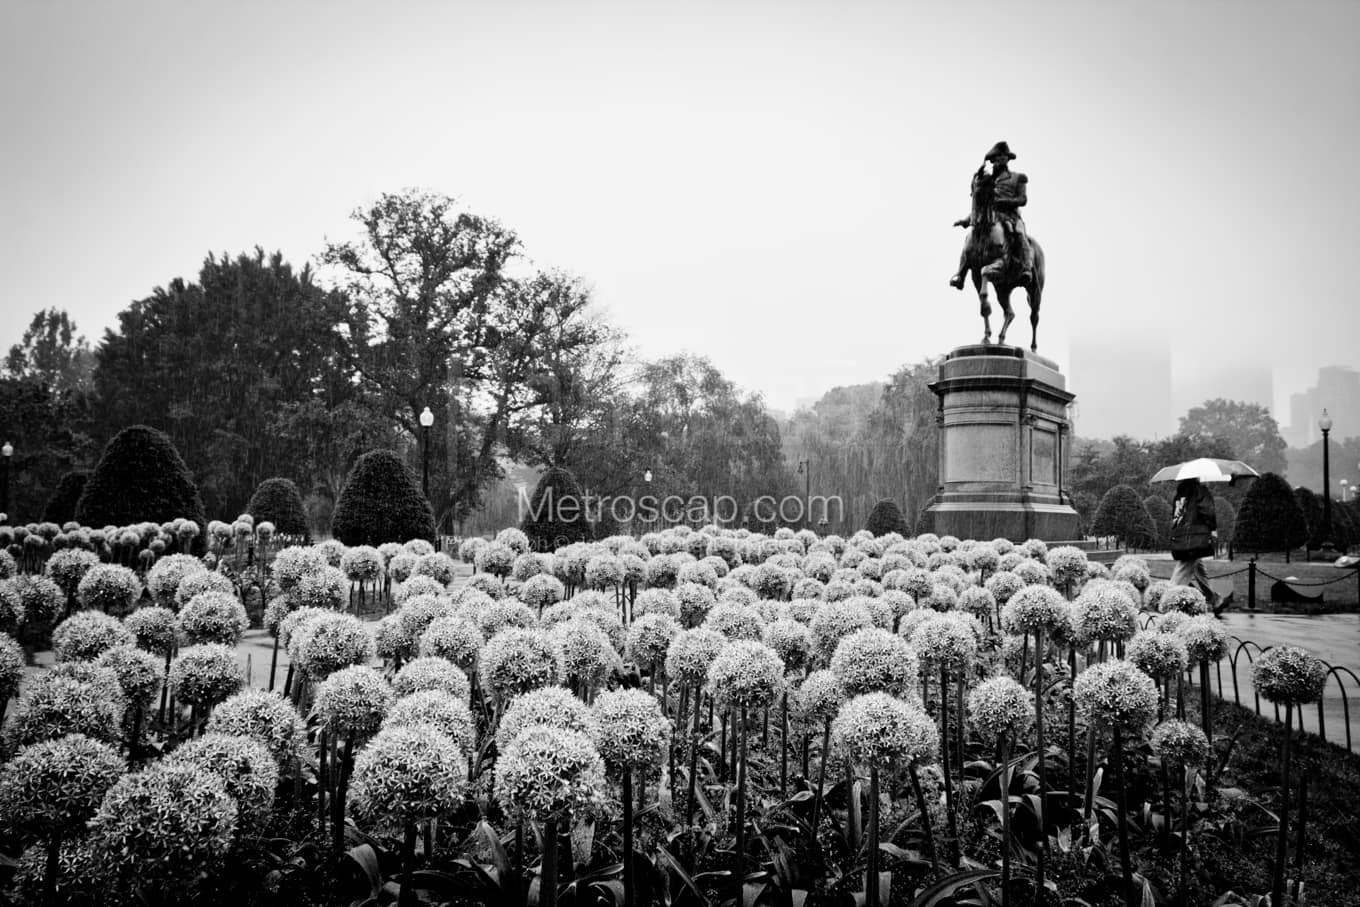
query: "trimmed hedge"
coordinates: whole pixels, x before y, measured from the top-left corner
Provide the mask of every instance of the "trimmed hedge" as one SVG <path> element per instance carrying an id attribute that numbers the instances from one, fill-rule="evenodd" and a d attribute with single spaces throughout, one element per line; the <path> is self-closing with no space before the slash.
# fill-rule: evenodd
<path id="1" fill-rule="evenodd" d="M 436 528 L 431 506 L 423 496 L 415 478 L 396 454 L 387 450 L 372 450 L 358 458 L 337 501 L 332 520 L 332 534 L 345 545 L 379 545 L 386 542 L 403 543 L 416 538 L 434 542 Z"/>
<path id="2" fill-rule="evenodd" d="M 206 526 L 204 507 L 198 488 L 178 451 L 165 433 L 143 424 L 124 429 L 107 444 L 98 464 L 87 480 L 75 509 L 74 519 L 87 526 L 123 526 L 143 522 L 163 523 L 180 518 L 190 519 L 199 524 L 201 530 Z M 204 542 L 204 533 L 200 531 L 194 546 L 200 550 Z"/>
<path id="3" fill-rule="evenodd" d="M 1288 551 L 1303 545 L 1308 538 L 1308 528 L 1305 515 L 1293 491 L 1285 479 L 1276 473 L 1267 473 L 1252 482 L 1238 512 L 1234 541 L 1234 549 L 1252 553 Z"/>
<path id="4" fill-rule="evenodd" d="M 59 525 L 75 520 L 76 508 L 89 477 L 89 472 L 82 470 L 74 470 L 63 475 L 45 505 L 41 520 Z"/>
<path id="5" fill-rule="evenodd" d="M 1097 536 L 1114 536 L 1125 545 L 1135 547 L 1151 547 L 1155 544 L 1157 531 L 1152 518 L 1143 500 L 1135 489 L 1124 483 L 1112 487 L 1103 497 L 1092 522 L 1091 533 Z"/>
<path id="6" fill-rule="evenodd" d="M 521 527 L 529 539 L 531 551 L 552 551 L 567 544 L 590 541 L 594 538 L 594 531 L 586 513 L 581 489 L 574 475 L 568 469 L 552 468 L 542 476 L 531 497 L 529 508 Z"/>
<path id="7" fill-rule="evenodd" d="M 272 522 L 277 533 L 292 536 L 301 536 L 310 544 L 310 529 L 300 491 L 292 480 L 281 477 L 274 477 L 262 481 L 253 494 L 247 507 L 247 512 L 255 518 L 256 524 L 266 521 Z"/>
<path id="8" fill-rule="evenodd" d="M 879 501 L 873 508 L 868 517 L 865 528 L 876 537 L 895 532 L 907 537 L 911 534 L 910 529 L 897 503 L 888 499 Z"/>

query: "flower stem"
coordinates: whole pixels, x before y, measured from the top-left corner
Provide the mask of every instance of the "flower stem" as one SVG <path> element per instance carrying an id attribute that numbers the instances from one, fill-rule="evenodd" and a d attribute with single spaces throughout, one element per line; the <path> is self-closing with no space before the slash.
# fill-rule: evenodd
<path id="1" fill-rule="evenodd" d="M 633 850 L 633 830 L 632 769 L 625 766 L 622 777 L 623 835 L 623 871 L 624 907 L 632 907 L 635 903 L 635 888 Z"/>
<path id="2" fill-rule="evenodd" d="M 1282 746 L 1281 797 L 1276 857 L 1273 878 L 1271 904 L 1276 905 L 1283 905 L 1284 901 L 1289 809 L 1290 768 L 1293 702 L 1286 702 L 1285 728 Z"/>
<path id="3" fill-rule="evenodd" d="M 870 768 L 870 786 L 868 860 L 865 892 L 867 907 L 879 907 L 879 858 L 878 854 L 879 842 L 878 822 L 879 818 L 879 772 L 877 763 L 871 763 Z"/>

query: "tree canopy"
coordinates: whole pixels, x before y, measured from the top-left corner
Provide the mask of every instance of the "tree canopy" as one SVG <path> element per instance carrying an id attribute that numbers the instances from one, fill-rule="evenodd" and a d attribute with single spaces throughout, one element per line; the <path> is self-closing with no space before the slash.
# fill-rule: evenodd
<path id="1" fill-rule="evenodd" d="M 201 531 L 206 525 L 203 503 L 189 470 L 168 436 L 159 430 L 143 425 L 134 425 L 118 433 L 106 446 L 98 463 L 86 482 L 75 509 L 75 520 L 89 526 L 126 525 L 142 522 L 162 523 L 181 518 L 189 519 L 199 524 Z M 199 543 L 204 538 L 200 530 Z"/>
<path id="2" fill-rule="evenodd" d="M 1288 483 L 1277 473 L 1266 473 L 1253 481 L 1238 511 L 1234 539 L 1234 548 L 1248 552 L 1289 551 L 1304 544 L 1308 537 L 1308 528 L 1305 515 Z"/>
<path id="3" fill-rule="evenodd" d="M 332 527 L 334 537 L 346 545 L 379 545 L 386 542 L 402 543 L 415 539 L 435 540 L 435 527 L 433 514 L 412 473 L 395 453 L 387 450 L 374 450 L 366 453 L 357 460 L 335 506 Z"/>
<path id="4" fill-rule="evenodd" d="M 1232 457 L 1245 461 L 1261 473 L 1269 472 L 1282 473 L 1286 466 L 1285 451 L 1287 446 L 1280 434 L 1276 421 L 1267 408 L 1258 404 L 1215 398 L 1191 409 L 1180 421 L 1179 434 L 1195 444 L 1221 443 L 1229 449 Z"/>

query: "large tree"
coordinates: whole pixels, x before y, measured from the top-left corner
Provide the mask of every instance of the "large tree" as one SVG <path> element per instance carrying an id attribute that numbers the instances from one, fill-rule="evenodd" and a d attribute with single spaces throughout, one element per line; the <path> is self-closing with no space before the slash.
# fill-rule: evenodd
<path id="1" fill-rule="evenodd" d="M 86 394 L 63 392 L 39 376 L 0 377 L 0 444 L 11 443 L 14 452 L 5 466 L 9 472 L 9 515 L 12 522 L 38 521 L 48 499 L 56 489 L 63 475 L 93 458 L 97 451 L 86 432 L 89 420 L 90 398 Z"/>
<path id="2" fill-rule="evenodd" d="M 1235 548 L 1248 552 L 1287 552 L 1304 544 L 1308 537 L 1308 528 L 1305 515 L 1288 483 L 1278 474 L 1266 473 L 1252 483 L 1238 511 L 1234 541 Z"/>
<path id="3" fill-rule="evenodd" d="M 94 361 L 89 345 L 67 312 L 53 308 L 35 313 L 18 344 L 12 345 L 4 360 L 6 374 L 11 377 L 31 377 L 61 393 L 87 393 L 91 390 Z"/>
<path id="4" fill-rule="evenodd" d="M 1191 409 L 1180 421 L 1179 434 L 1200 443 L 1220 442 L 1226 445 L 1234 457 L 1245 461 L 1261 473 L 1271 472 L 1282 473 L 1286 466 L 1285 452 L 1286 444 L 1280 435 L 1277 423 L 1267 408 L 1258 404 L 1215 398 Z"/>

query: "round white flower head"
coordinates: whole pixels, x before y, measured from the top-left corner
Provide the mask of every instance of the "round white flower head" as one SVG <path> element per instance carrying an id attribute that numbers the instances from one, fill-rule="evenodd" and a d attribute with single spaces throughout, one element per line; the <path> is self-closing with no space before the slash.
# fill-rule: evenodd
<path id="1" fill-rule="evenodd" d="M 1034 697 L 1030 691 L 1010 676 L 1000 675 L 982 682 L 969 693 L 967 706 L 968 714 L 981 739 L 990 745 L 1003 735 L 1013 743 L 1021 740 L 1027 735 L 1035 720 Z M 1058 547 L 1049 556 L 1062 550 Z"/>
<path id="2" fill-rule="evenodd" d="M 374 630 L 376 656 L 385 661 L 402 660 L 415 656 L 417 652 L 418 642 L 409 636 L 399 613 L 391 613 L 380 619 Z"/>
<path id="3" fill-rule="evenodd" d="M 378 730 L 394 698 L 392 689 L 379 673 L 371 667 L 353 666 L 335 671 L 315 688 L 315 711 L 324 726 L 332 733 L 357 739 L 370 736 Z"/>
<path id="4" fill-rule="evenodd" d="M 1054 588 L 1047 586 L 1031 585 L 1017 591 L 1010 597 L 1002 610 L 1001 619 L 1003 628 L 1009 633 L 1018 634 L 1032 633 L 1038 631 L 1049 634 L 1067 622 L 1069 606 L 1065 598 Z M 1061 547 L 1054 549 L 1054 553 L 1062 551 Z"/>
<path id="5" fill-rule="evenodd" d="M 454 740 L 427 724 L 412 726 L 398 726 L 383 729 L 360 751 L 355 761 L 349 789 L 349 803 L 357 820 L 377 831 L 398 836 L 410 825 L 452 813 L 459 807 L 466 783 L 467 765 Z"/>
<path id="6" fill-rule="evenodd" d="M 314 547 L 304 546 L 291 546 L 282 549 L 275 554 L 270 566 L 274 578 L 282 591 L 287 592 L 295 588 L 304 576 L 317 571 L 328 564 L 324 552 Z"/>
<path id="7" fill-rule="evenodd" d="M 328 609 L 307 606 L 299 608 L 286 614 L 278 625 L 278 637 L 280 646 L 289 652 L 290 656 L 294 657 L 309 631 L 309 625 L 312 621 L 324 618 L 337 613 Z"/>
<path id="8" fill-rule="evenodd" d="M 516 697 L 506 710 L 496 730 L 497 749 L 503 753 L 517 736 L 532 727 L 540 725 L 581 733 L 593 741 L 597 738 L 599 729 L 594 715 L 586 704 L 564 687 L 550 686 L 533 690 Z"/>
<path id="9" fill-rule="evenodd" d="M 238 691 L 244 683 L 243 671 L 237 661 L 234 650 L 218 643 L 204 643 L 184 649 L 172 663 L 169 673 L 169 682 L 176 698 L 184 702 L 196 705 L 202 710 L 217 704 Z"/>
<path id="10" fill-rule="evenodd" d="M 1186 646 L 1179 635 L 1152 631 L 1140 631 L 1128 641 L 1126 652 L 1127 659 L 1155 680 L 1163 682 L 1175 677 L 1186 668 L 1188 661 Z"/>
<path id="11" fill-rule="evenodd" d="M 1154 681 L 1130 662 L 1116 659 L 1091 666 L 1077 676 L 1074 686 L 1074 698 L 1079 711 L 1085 721 L 1092 724 L 1118 729 L 1130 735 L 1140 735 L 1155 713 L 1159 696 Z"/>
<path id="12" fill-rule="evenodd" d="M 563 654 L 557 641 L 548 631 L 536 629 L 509 628 L 492 637 L 483 648 L 479 661 L 479 671 L 482 687 L 503 702 L 525 692 L 545 686 L 556 685 L 563 679 Z"/>
<path id="13" fill-rule="evenodd" d="M 744 639 L 751 640 L 760 639 L 763 621 L 760 614 L 754 607 L 730 602 L 716 603 L 704 619 L 703 626 L 707 627 L 721 633 L 730 639 Z"/>
<path id="14" fill-rule="evenodd" d="M 834 719 L 846 697 L 840 681 L 836 674 L 829 670 L 823 669 L 810 673 L 790 696 L 789 707 L 791 721 L 806 733 L 821 729 L 825 723 Z"/>
<path id="15" fill-rule="evenodd" d="M 971 624 L 966 622 L 967 616 L 955 613 L 932 616 L 916 625 L 909 638 L 919 657 L 922 670 L 934 672 L 947 671 L 952 674 L 965 670 L 977 659 L 978 638 Z"/>
<path id="16" fill-rule="evenodd" d="M 6 765 L 0 779 L 0 823 L 26 837 L 49 837 L 54 834 L 78 835 L 95 812 L 107 791 L 125 771 L 125 764 L 118 752 L 105 743 L 77 733 L 23 747 Z"/>
<path id="17" fill-rule="evenodd" d="M 419 557 L 409 552 L 400 551 L 389 558 L 387 566 L 387 574 L 394 583 L 403 584 L 410 579 L 419 561 Z"/>
<path id="18" fill-rule="evenodd" d="M 1158 725 L 1152 734 L 1151 743 L 1152 753 L 1162 759 L 1164 764 L 1183 767 L 1199 767 L 1207 762 L 1211 753 L 1210 744 L 1206 736 L 1199 726 L 1180 720 L 1167 720 Z"/>
<path id="19" fill-rule="evenodd" d="M 324 566 L 315 571 L 304 574 L 291 591 L 293 597 L 300 605 L 336 611 L 341 610 L 347 605 L 349 593 L 349 581 L 338 567 Z"/>
<path id="20" fill-rule="evenodd" d="M 141 595 L 143 587 L 136 573 L 127 567 L 103 563 L 89 567 L 77 585 L 77 597 L 83 607 L 113 613 L 122 613 L 132 610 Z"/>
<path id="21" fill-rule="evenodd" d="M 763 598 L 781 600 L 787 599 L 795 580 L 801 577 L 801 572 L 775 563 L 766 562 L 758 566 L 751 587 Z"/>
<path id="22" fill-rule="evenodd" d="M 846 696 L 856 696 L 871 692 L 887 692 L 895 696 L 913 695 L 919 680 L 920 663 L 915 649 L 903 638 L 881 628 L 869 628 L 856 631 L 845 637 L 839 642 L 830 661 L 830 669 L 839 681 Z"/>
<path id="23" fill-rule="evenodd" d="M 1060 585 L 1076 584 L 1085 579 L 1088 559 L 1085 551 L 1073 546 L 1059 546 L 1049 550 L 1045 561 L 1051 572 L 1054 583 Z"/>
<path id="24" fill-rule="evenodd" d="M 509 575 L 513 569 L 516 554 L 509 546 L 493 542 L 478 549 L 474 557 L 474 568 L 477 572 L 501 578 Z M 443 555 L 432 555 L 422 559 L 422 566 L 417 568 L 418 572 L 422 569 L 428 557 L 443 557 L 448 561 L 449 569 L 434 575 L 446 584 L 453 581 L 452 560 Z"/>
<path id="25" fill-rule="evenodd" d="M 207 568 L 199 558 L 186 554 L 172 554 L 159 559 L 147 574 L 146 585 L 157 604 L 172 608 L 177 605 L 175 595 L 181 581 L 188 573 L 206 572 Z"/>
<path id="26" fill-rule="evenodd" d="M 1113 579 L 1117 581 L 1126 581 L 1132 583 L 1141 595 L 1151 582 L 1151 578 L 1147 563 L 1143 559 L 1135 557 L 1123 563 L 1116 562 L 1112 574 Z"/>
<path id="27" fill-rule="evenodd" d="M 717 591 L 717 598 L 723 602 L 741 604 L 755 607 L 759 606 L 761 600 L 755 591 L 737 581 L 721 581 Z"/>
<path id="28" fill-rule="evenodd" d="M 872 580 L 880 580 L 883 573 L 883 564 L 881 559 L 872 557 L 860 562 L 856 568 L 861 575 Z"/>
<path id="29" fill-rule="evenodd" d="M 998 568 L 999 572 L 1012 572 L 1018 565 L 1027 559 L 1022 554 L 1016 551 L 1012 551 L 1001 555 L 998 564 Z"/>
<path id="30" fill-rule="evenodd" d="M 702 624 L 709 612 L 716 605 L 717 597 L 712 589 L 707 586 L 696 583 L 682 583 L 675 587 L 675 597 L 678 604 L 680 620 L 687 627 L 693 627 Z"/>
<path id="31" fill-rule="evenodd" d="M 424 656 L 408 662 L 397 672 L 392 681 L 393 690 L 396 696 L 407 696 L 417 692 L 432 690 L 440 690 L 461 701 L 467 702 L 470 698 L 470 682 L 464 671 L 450 661 L 440 657 Z"/>
<path id="32" fill-rule="evenodd" d="M 383 723 L 383 728 L 429 725 L 453 740 L 464 757 L 470 758 L 476 748 L 476 735 L 475 722 L 465 697 L 459 698 L 442 689 L 425 689 L 399 698 L 392 706 Z"/>
<path id="33" fill-rule="evenodd" d="M 943 584 L 949 586 L 956 596 L 961 593 L 963 589 L 970 585 L 970 581 L 964 570 L 956 564 L 944 564 L 932 570 L 931 575 L 935 584 Z"/>
<path id="34" fill-rule="evenodd" d="M 987 618 L 996 613 L 996 600 L 993 594 L 985 588 L 980 586 L 970 586 L 960 595 L 958 606 L 961 611 L 980 618 Z"/>
<path id="35" fill-rule="evenodd" d="M 681 626 L 675 618 L 665 613 L 647 612 L 634 619 L 628 630 L 627 651 L 630 659 L 640 666 L 648 667 L 654 670 L 664 663 L 672 641 L 681 631 Z"/>
<path id="36" fill-rule="evenodd" d="M 52 647 L 57 661 L 91 661 L 97 658 L 106 650 L 121 645 L 135 645 L 135 638 L 118 619 L 99 611 L 79 611 L 58 624 L 52 635 Z"/>
<path id="37" fill-rule="evenodd" d="M 496 799 L 509 815 L 541 821 L 563 818 L 568 812 L 574 816 L 594 814 L 602 805 L 606 785 L 604 763 L 594 744 L 588 737 L 574 731 L 535 724 L 516 736 L 498 757 L 494 791 Z"/>
<path id="38" fill-rule="evenodd" d="M 0 702 L 8 701 L 18 689 L 25 665 L 25 657 L 23 649 L 16 640 L 6 634 L 0 634 Z"/>
<path id="39" fill-rule="evenodd" d="M 562 601 L 565 595 L 565 588 L 561 581 L 547 572 L 535 574 L 523 582 L 517 593 L 519 600 L 536 611 L 541 613 L 544 608 Z"/>
<path id="40" fill-rule="evenodd" d="M 1049 583 L 1052 577 L 1050 569 L 1042 562 L 1035 560 L 1023 560 L 1013 568 L 1012 572 L 1028 585 L 1044 585 Z"/>
<path id="41" fill-rule="evenodd" d="M 398 612 L 403 626 L 410 637 L 414 640 L 418 640 L 431 623 L 438 618 L 448 616 L 454 613 L 452 604 L 446 597 L 430 594 L 417 594 L 409 597 L 402 603 Z"/>
<path id="42" fill-rule="evenodd" d="M 370 663 L 376 656 L 376 644 L 366 625 L 352 614 L 331 614 L 310 621 L 296 654 L 299 668 L 312 680 L 320 680 L 343 668 Z"/>
<path id="43" fill-rule="evenodd" d="M 767 707 L 776 699 L 782 688 L 785 665 L 774 650 L 760 642 L 745 640 L 728 642 L 709 667 L 707 685 L 710 693 L 721 703 L 733 708 L 744 708 L 751 710 Z"/>
<path id="44" fill-rule="evenodd" d="M 347 549 L 342 556 L 339 567 L 351 582 L 373 582 L 383 573 L 384 565 L 382 556 L 377 549 L 371 546 L 359 545 Z"/>
<path id="45" fill-rule="evenodd" d="M 474 667 L 485 641 L 479 625 L 469 617 L 451 615 L 437 618 L 431 622 L 419 639 L 418 652 L 423 657 L 434 657 L 446 659 L 466 671 Z"/>
<path id="46" fill-rule="evenodd" d="M 417 576 L 427 576 L 445 588 L 453 581 L 457 572 L 456 562 L 447 555 L 439 552 L 432 552 L 419 557 L 413 573 Z M 480 558 L 484 552 L 494 551 L 494 565 L 508 573 L 513 561 L 513 556 L 504 547 L 492 544 L 478 553 Z M 479 565 L 477 570 L 484 570 Z"/>
<path id="47" fill-rule="evenodd" d="M 166 764 L 186 766 L 217 778 L 238 804 L 238 833 L 263 830 L 273 806 L 275 793 L 279 779 L 279 768 L 268 748 L 261 742 L 249 736 L 210 732 L 186 742 L 172 752 L 166 759 Z"/>
<path id="48" fill-rule="evenodd" d="M 1152 628 L 1161 633 L 1178 633 L 1190 619 L 1188 614 L 1178 611 L 1169 611 L 1159 615 L 1152 624 Z"/>
<path id="49" fill-rule="evenodd" d="M 106 686 L 52 672 L 36 677 L 27 683 L 6 726 L 6 738 L 12 748 L 77 733 L 105 742 L 119 742 L 125 701 L 110 670 L 100 669 L 108 673 L 110 683 Z"/>
<path id="50" fill-rule="evenodd" d="M 795 582 L 791 591 L 791 599 L 807 599 L 822 600 L 825 594 L 825 584 L 820 580 L 809 575 Z"/>
<path id="51" fill-rule="evenodd" d="M 965 563 L 970 569 L 984 575 L 996 570 L 999 564 L 1000 556 L 995 546 L 990 543 L 978 543 L 968 550 L 965 556 Z"/>
<path id="52" fill-rule="evenodd" d="M 1143 595 L 1143 602 L 1145 609 L 1153 611 L 1161 611 L 1161 597 L 1171 585 L 1168 580 L 1154 579 L 1148 586 Z"/>
<path id="53" fill-rule="evenodd" d="M 812 644 L 811 632 L 805 625 L 785 616 L 772 621 L 766 624 L 761 633 L 761 641 L 775 651 L 784 663 L 788 671 L 801 671 L 807 664 Z"/>
<path id="54" fill-rule="evenodd" d="M 1161 593 L 1157 600 L 1156 606 L 1157 610 L 1163 613 L 1174 611 L 1179 611 L 1191 616 L 1204 615 L 1208 609 L 1204 595 L 1197 589 L 1192 587 L 1179 585 L 1168 585 L 1161 589 Z"/>
<path id="55" fill-rule="evenodd" d="M 624 579 L 624 573 L 622 565 L 618 558 L 609 554 L 598 554 L 591 557 L 586 563 L 586 584 L 592 588 L 599 589 L 611 588 L 622 583 Z"/>
<path id="56" fill-rule="evenodd" d="M 92 551 L 80 548 L 69 548 L 55 551 L 44 564 L 44 573 L 55 581 L 68 596 L 75 596 L 81 580 L 91 568 L 101 563 L 99 556 Z M 0 576 L 6 577 L 13 574 L 7 574 L 0 570 Z M 183 555 L 171 555 L 170 557 L 186 557 Z M 196 563 L 198 559 L 188 558 Z M 170 559 L 164 557 L 162 561 Z M 154 566 L 151 572 L 156 571 Z"/>
<path id="57" fill-rule="evenodd" d="M 495 537 L 495 542 L 504 545 L 517 555 L 523 555 L 529 551 L 530 543 L 527 535 L 520 529 L 513 527 L 508 527 L 499 531 Z"/>
<path id="58" fill-rule="evenodd" d="M 936 758 L 939 729 L 919 705 L 881 692 L 873 692 L 854 697 L 842 705 L 832 725 L 832 735 L 836 746 L 844 750 L 854 762 L 861 764 L 882 764 L 894 760 L 903 760 L 909 763 L 931 762 Z"/>
<path id="59" fill-rule="evenodd" d="M 215 642 L 234 647 L 249 626 L 249 618 L 244 607 L 234 594 L 211 590 L 199 593 L 183 605 L 178 615 L 177 622 L 178 629 L 190 643 Z"/>
<path id="60" fill-rule="evenodd" d="M 525 552 L 516 555 L 511 571 L 511 578 L 521 583 L 525 583 L 533 577 L 540 575 L 552 576 L 552 562 L 551 555 L 532 552 Z"/>
<path id="61" fill-rule="evenodd" d="M 105 650 L 96 661 L 96 665 L 111 669 L 117 677 L 119 685 L 127 701 L 131 704 L 145 707 L 150 703 L 161 685 L 163 668 L 159 657 L 130 645 L 122 645 Z"/>
<path id="62" fill-rule="evenodd" d="M 657 700 L 642 690 L 623 689 L 603 692 L 597 698 L 593 707 L 594 716 L 598 724 L 598 749 L 608 768 L 626 771 L 633 769 L 649 769 L 659 767 L 665 755 L 672 731 L 671 722 L 663 713 Z"/>
<path id="63" fill-rule="evenodd" d="M 958 595 L 953 585 L 947 582 L 936 582 L 932 587 L 930 594 L 921 600 L 921 607 L 943 613 L 954 610 L 958 603 Z"/>
<path id="64" fill-rule="evenodd" d="M 1190 618 L 1179 627 L 1178 634 L 1185 644 L 1188 655 L 1192 662 L 1217 662 L 1227 654 L 1227 632 L 1223 623 L 1211 614 L 1204 614 Z"/>
<path id="65" fill-rule="evenodd" d="M 648 589 L 640 592 L 637 597 L 635 604 L 635 614 L 642 615 L 656 613 L 670 616 L 676 618 L 680 617 L 680 604 L 678 599 L 672 591 L 665 589 Z"/>
<path id="66" fill-rule="evenodd" d="M 711 629 L 701 627 L 683 630 L 674 637 L 667 652 L 665 663 L 666 675 L 677 682 L 689 684 L 700 684 L 706 681 L 710 666 L 729 641 L 723 635 Z"/>
<path id="67" fill-rule="evenodd" d="M 206 592 L 215 592 L 235 597 L 235 588 L 230 578 L 220 572 L 204 570 L 186 572 L 181 579 L 174 596 L 174 607 L 180 609 L 197 596 Z"/>
<path id="68" fill-rule="evenodd" d="M 998 603 L 1002 605 L 1006 604 L 1013 595 L 1026 585 L 1022 579 L 1012 572 L 1001 570 L 988 577 L 983 587 L 992 594 Z"/>
<path id="69" fill-rule="evenodd" d="M 125 775 L 109 790 L 90 826 L 96 849 L 101 853 L 106 882 L 121 887 L 136 884 L 150 889 L 168 885 L 182 890 L 188 882 L 226 856 L 234 842 L 239 808 L 218 777 L 193 766 L 162 761 L 136 773 Z"/>
<path id="70" fill-rule="evenodd" d="M 561 649 L 565 676 L 588 685 L 599 684 L 611 670 L 621 667 L 621 660 L 605 632 L 593 621 L 579 617 L 555 626 L 551 632 Z"/>
<path id="71" fill-rule="evenodd" d="M 1080 643 L 1085 644 L 1094 641 L 1120 641 L 1129 639 L 1138 630 L 1138 606 L 1120 586 L 1111 581 L 1089 581 L 1072 604 L 1071 613 L 1075 636 Z"/>
<path id="72" fill-rule="evenodd" d="M 249 736 L 261 742 L 269 751 L 279 766 L 286 769 L 293 764 L 305 739 L 305 728 L 299 715 L 292 705 L 277 692 L 249 689 L 236 694 L 221 703 L 213 710 L 206 727 L 207 732 Z"/>
<path id="73" fill-rule="evenodd" d="M 434 547 L 427 539 L 411 539 L 402 544 L 404 550 L 420 557 L 434 553 Z"/>
<path id="74" fill-rule="evenodd" d="M 1253 670 L 1253 684 L 1261 696 L 1274 703 L 1300 705 L 1314 702 L 1322 697 L 1327 682 L 1328 672 L 1326 665 L 1318 658 L 1302 648 L 1291 646 L 1280 646 L 1267 649 L 1256 661 Z"/>
<path id="75" fill-rule="evenodd" d="M 841 639 L 858 630 L 873 627 L 874 623 L 871 615 L 866 608 L 849 601 L 842 602 L 827 602 L 818 607 L 809 625 L 813 640 L 813 650 L 817 658 L 829 661 Z"/>

